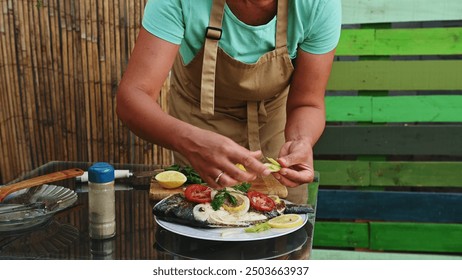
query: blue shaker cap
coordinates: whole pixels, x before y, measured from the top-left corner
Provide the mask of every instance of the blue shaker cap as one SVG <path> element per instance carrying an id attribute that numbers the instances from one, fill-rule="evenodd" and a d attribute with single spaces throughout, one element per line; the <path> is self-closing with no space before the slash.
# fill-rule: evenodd
<path id="1" fill-rule="evenodd" d="M 89 182 L 96 183 L 105 183 L 113 181 L 115 177 L 114 173 L 114 169 L 113 166 L 107 163 L 103 162 L 97 162 L 92 165 L 88 170 L 88 177 Z"/>

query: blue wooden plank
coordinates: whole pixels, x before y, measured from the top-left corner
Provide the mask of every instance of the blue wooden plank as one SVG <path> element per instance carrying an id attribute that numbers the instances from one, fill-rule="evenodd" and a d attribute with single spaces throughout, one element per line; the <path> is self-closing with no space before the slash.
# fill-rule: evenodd
<path id="1" fill-rule="evenodd" d="M 383 191 L 362 191 L 340 190 L 331 190 L 321 189 L 318 194 L 317 217 L 319 219 L 363 220 L 382 221 L 432 222 L 435 223 L 462 223 L 462 193 L 413 192 Z"/>

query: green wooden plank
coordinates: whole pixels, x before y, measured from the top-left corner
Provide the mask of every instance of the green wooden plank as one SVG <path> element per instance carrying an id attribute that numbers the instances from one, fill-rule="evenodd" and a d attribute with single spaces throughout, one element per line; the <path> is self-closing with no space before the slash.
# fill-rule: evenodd
<path id="1" fill-rule="evenodd" d="M 383 97 L 378 97 L 373 99 L 373 122 L 462 122 L 462 96 L 450 96 L 440 95 L 438 96 L 405 96 Z M 460 78 L 462 81 L 462 72 Z"/>
<path id="2" fill-rule="evenodd" d="M 458 90 L 462 89 L 462 60 L 423 60 L 418 61 L 335 61 L 332 70 L 328 85 L 328 90 Z"/>
<path id="3" fill-rule="evenodd" d="M 462 253 L 462 224 L 438 224 L 416 223 L 397 223 L 375 222 L 370 222 L 370 249 L 374 250 L 397 251 L 430 252 L 455 253 Z"/>
<path id="4" fill-rule="evenodd" d="M 458 95 L 426 95 L 424 96 L 378 96 L 374 97 L 360 96 L 326 96 L 325 100 L 326 104 L 326 120 L 329 122 L 370 122 L 374 123 L 397 122 L 462 122 L 462 96 Z"/>
<path id="5" fill-rule="evenodd" d="M 370 122 L 372 119 L 372 97 L 364 96 L 357 96 L 353 97 L 349 96 L 326 96 L 325 100 L 326 108 L 326 121 L 357 121 Z"/>
<path id="6" fill-rule="evenodd" d="M 315 160 L 314 165 L 315 169 L 323 176 L 322 186 L 370 186 L 370 166 L 369 162 L 361 161 L 354 161 L 332 160 Z"/>
<path id="7" fill-rule="evenodd" d="M 462 28 L 456 27 L 454 28 L 441 28 L 387 29 L 343 29 L 336 52 L 336 56 L 348 56 L 367 55 L 372 56 L 379 55 L 456 55 L 462 53 Z"/>
<path id="8" fill-rule="evenodd" d="M 327 125 L 323 134 L 315 146 L 314 151 L 315 156 L 342 155 L 350 155 L 354 156 L 363 155 L 397 155 L 442 156 L 462 156 L 462 125 L 458 124 L 450 125 L 425 125 L 388 125 L 384 126 L 364 125 Z"/>
<path id="9" fill-rule="evenodd" d="M 370 162 L 370 184 L 376 186 L 406 186 L 429 187 L 462 187 L 462 162 Z M 328 174 L 323 174 L 324 181 L 329 181 Z"/>
<path id="10" fill-rule="evenodd" d="M 369 248 L 369 231 L 367 223 L 359 223 L 337 222 L 330 222 L 316 221 L 314 230 L 313 245 L 315 247 L 330 247 L 353 248 Z"/>
<path id="11" fill-rule="evenodd" d="M 318 192 L 320 181 L 320 173 L 317 171 L 315 171 L 315 176 L 314 181 L 309 184 L 308 185 L 308 199 L 307 203 L 315 207 L 316 210 L 317 202 Z"/>
<path id="12" fill-rule="evenodd" d="M 310 260 L 462 260 L 462 256 L 452 255 L 433 254 L 411 253 L 399 253 L 377 252 L 369 252 L 361 251 L 343 250 L 321 249 L 313 249 L 310 255 Z"/>
<path id="13" fill-rule="evenodd" d="M 435 162 L 391 161 L 371 161 L 367 162 L 363 161 L 335 160 L 315 160 L 314 164 L 315 168 L 323 177 L 322 186 L 352 186 L 356 187 L 360 186 L 364 187 L 387 186 L 422 187 L 462 187 L 462 162 L 434 161 Z"/>
<path id="14" fill-rule="evenodd" d="M 462 3 L 458 0 L 446 0 L 442 1 L 426 0 L 342 0 L 342 23 L 347 24 L 378 23 L 385 22 L 412 22 L 435 21 L 458 20 L 462 19 Z"/>

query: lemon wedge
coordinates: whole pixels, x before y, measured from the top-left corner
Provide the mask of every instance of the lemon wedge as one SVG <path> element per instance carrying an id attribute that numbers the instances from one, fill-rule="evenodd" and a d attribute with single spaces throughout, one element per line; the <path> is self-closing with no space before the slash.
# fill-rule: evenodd
<path id="1" fill-rule="evenodd" d="M 281 169 L 281 165 L 275 160 L 272 158 L 267 157 L 267 159 L 269 162 L 270 163 L 265 163 L 263 164 L 269 168 L 271 172 L 277 172 Z"/>
<path id="2" fill-rule="evenodd" d="M 177 188 L 181 186 L 187 181 L 187 177 L 182 173 L 177 171 L 170 170 L 168 171 L 164 171 L 160 173 L 159 173 L 155 176 L 155 180 L 163 187 L 168 189 Z"/>
<path id="3" fill-rule="evenodd" d="M 238 164 L 236 164 L 234 165 L 243 171 L 246 171 L 245 167 L 241 164 L 240 163 L 236 163 Z"/>
<path id="4" fill-rule="evenodd" d="M 276 204 L 280 203 L 281 201 L 279 197 L 280 196 L 270 194 L 270 195 L 267 196 L 272 199 Z"/>
<path id="5" fill-rule="evenodd" d="M 303 220 L 301 216 L 297 214 L 284 214 L 279 216 L 278 216 L 269 220 L 268 223 L 272 228 L 291 228 L 300 226 L 303 224 Z"/>

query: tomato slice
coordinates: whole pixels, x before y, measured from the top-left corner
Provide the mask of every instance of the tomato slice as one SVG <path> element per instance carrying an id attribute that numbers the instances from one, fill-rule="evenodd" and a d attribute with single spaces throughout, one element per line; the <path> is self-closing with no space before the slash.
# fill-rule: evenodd
<path id="1" fill-rule="evenodd" d="M 185 196 L 188 201 L 199 203 L 204 203 L 211 202 L 211 188 L 207 187 L 207 186 L 199 184 L 193 184 L 188 186 L 185 190 Z"/>
<path id="2" fill-rule="evenodd" d="M 256 191 L 250 191 L 247 193 L 248 199 L 249 197 L 251 207 L 259 211 L 268 212 L 274 209 L 275 205 L 275 202 L 271 198 L 264 194 Z"/>

